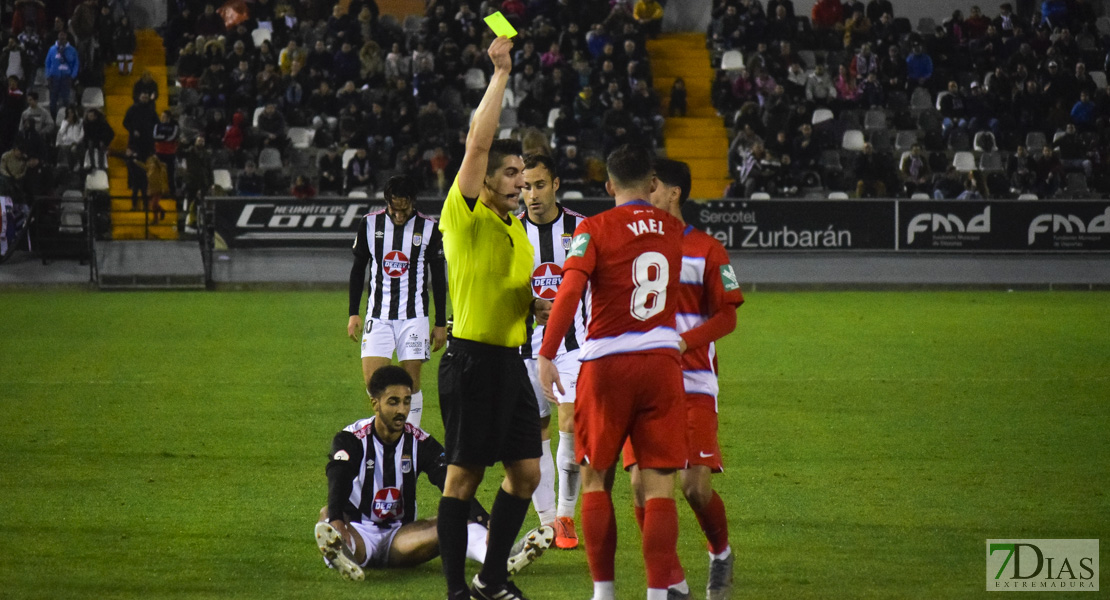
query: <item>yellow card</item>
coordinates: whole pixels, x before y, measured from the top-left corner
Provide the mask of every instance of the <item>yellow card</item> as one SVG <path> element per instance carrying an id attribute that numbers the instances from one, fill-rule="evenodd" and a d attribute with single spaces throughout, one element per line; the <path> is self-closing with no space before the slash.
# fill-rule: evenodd
<path id="1" fill-rule="evenodd" d="M 504 36 L 511 38 L 517 35 L 518 33 L 499 10 L 483 19 L 494 33 L 498 36 Z"/>

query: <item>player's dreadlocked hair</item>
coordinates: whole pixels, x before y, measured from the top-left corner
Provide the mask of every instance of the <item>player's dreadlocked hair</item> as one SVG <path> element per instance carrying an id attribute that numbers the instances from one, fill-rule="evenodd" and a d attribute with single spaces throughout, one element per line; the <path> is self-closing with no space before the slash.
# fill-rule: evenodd
<path id="1" fill-rule="evenodd" d="M 624 144 L 609 154 L 606 163 L 608 174 L 614 185 L 623 188 L 635 187 L 652 178 L 653 172 L 652 157 L 649 151 L 641 146 L 634 146 L 630 144 Z"/>
<path id="2" fill-rule="evenodd" d="M 680 188 L 680 193 L 679 204 L 684 203 L 688 198 L 691 190 L 692 182 L 691 172 L 687 163 L 670 159 L 660 158 L 656 158 L 654 162 L 655 174 L 658 179 L 664 184 L 668 186 Z"/>
<path id="3" fill-rule="evenodd" d="M 486 177 L 494 176 L 500 170 L 504 157 L 513 155 L 520 156 L 523 151 L 521 143 L 518 141 L 510 139 L 500 139 L 493 141 L 488 155 L 488 159 Z"/>
<path id="4" fill-rule="evenodd" d="M 389 387 L 395 385 L 407 386 L 411 389 L 413 386 L 413 381 L 410 375 L 402 368 L 396 365 L 389 365 L 377 369 L 372 375 L 368 384 L 367 391 L 372 398 L 379 398 L 384 391 Z"/>
<path id="5" fill-rule="evenodd" d="M 383 196 L 387 203 L 391 201 L 394 197 L 403 198 L 415 201 L 418 191 L 418 187 L 416 183 L 412 178 L 402 175 L 390 177 L 383 191 Z"/>
<path id="6" fill-rule="evenodd" d="M 547 169 L 551 176 L 552 180 L 559 178 L 555 161 L 549 156 L 545 154 L 536 153 L 527 155 L 524 158 L 525 169 L 532 169 L 541 166 Z"/>

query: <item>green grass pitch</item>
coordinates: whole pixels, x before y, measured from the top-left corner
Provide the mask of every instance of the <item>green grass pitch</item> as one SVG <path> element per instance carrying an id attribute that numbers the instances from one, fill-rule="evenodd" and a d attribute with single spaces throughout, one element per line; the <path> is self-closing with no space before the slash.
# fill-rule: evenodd
<path id="1" fill-rule="evenodd" d="M 1110 296 L 1102 293 L 929 293 L 752 293 L 740 311 L 738 330 L 720 344 L 722 444 L 728 470 L 714 480 L 729 510 L 732 545 L 738 557 L 735 598 L 970 598 L 984 595 L 986 538 L 1101 538 L 1103 566 L 1110 533 Z M 312 598 L 442 599 L 439 559 L 416 569 L 370 572 L 366 582 L 353 585 L 324 568 L 312 539 L 312 526 L 326 497 L 323 467 L 333 432 L 370 412 L 361 383 L 356 344 L 345 338 L 345 292 L 130 293 L 0 292 L 0 598 Z M 517 579 L 520 586 L 536 599 L 587 599 L 592 591 L 583 551 L 551 551 Z M 643 598 L 644 576 L 625 478 L 618 477 L 615 499 L 619 518 L 618 595 L 623 599 Z M 695 598 L 703 597 L 707 564 L 702 536 L 688 508 L 680 502 L 680 551 Z M 435 375 L 437 357 L 425 368 L 426 428 L 440 435 Z M 420 489 L 422 516 L 434 516 L 438 494 L 427 482 Z M 480 496 L 488 504 L 501 473 L 490 471 Z"/>

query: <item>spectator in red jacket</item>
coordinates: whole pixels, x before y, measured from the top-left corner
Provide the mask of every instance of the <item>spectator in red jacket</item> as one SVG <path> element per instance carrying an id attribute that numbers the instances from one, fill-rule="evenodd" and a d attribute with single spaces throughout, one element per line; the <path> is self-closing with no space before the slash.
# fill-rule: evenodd
<path id="1" fill-rule="evenodd" d="M 844 20 L 843 8 L 839 0 L 819 0 L 813 7 L 811 13 L 812 26 L 816 29 L 823 30 L 829 30 L 833 28 Z"/>

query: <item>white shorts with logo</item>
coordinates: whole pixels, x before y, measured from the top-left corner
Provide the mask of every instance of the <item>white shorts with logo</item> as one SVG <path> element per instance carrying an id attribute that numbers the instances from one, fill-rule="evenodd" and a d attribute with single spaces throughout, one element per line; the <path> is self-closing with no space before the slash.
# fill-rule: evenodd
<path id="1" fill-rule="evenodd" d="M 556 386 L 553 390 L 558 403 L 574 403 L 576 398 L 576 386 L 581 363 L 578 361 L 579 350 L 573 350 L 564 354 L 558 355 L 553 362 L 559 373 L 561 382 L 566 393 L 561 395 Z M 540 418 L 551 416 L 551 404 L 544 396 L 538 373 L 538 363 L 536 359 L 524 359 L 534 391 L 537 398 Z"/>
<path id="2" fill-rule="evenodd" d="M 378 357 L 391 358 L 396 350 L 398 361 L 416 360 L 425 361 L 430 358 L 430 338 L 428 317 L 412 319 L 387 320 L 367 318 L 361 345 L 361 357 Z"/>
<path id="3" fill-rule="evenodd" d="M 368 521 L 361 522 L 350 522 L 350 527 L 362 537 L 366 551 L 367 560 L 359 566 L 366 567 L 385 568 L 388 564 L 389 553 L 394 539 L 402 525 L 399 521 L 393 522 L 390 527 L 382 528 Z"/>

